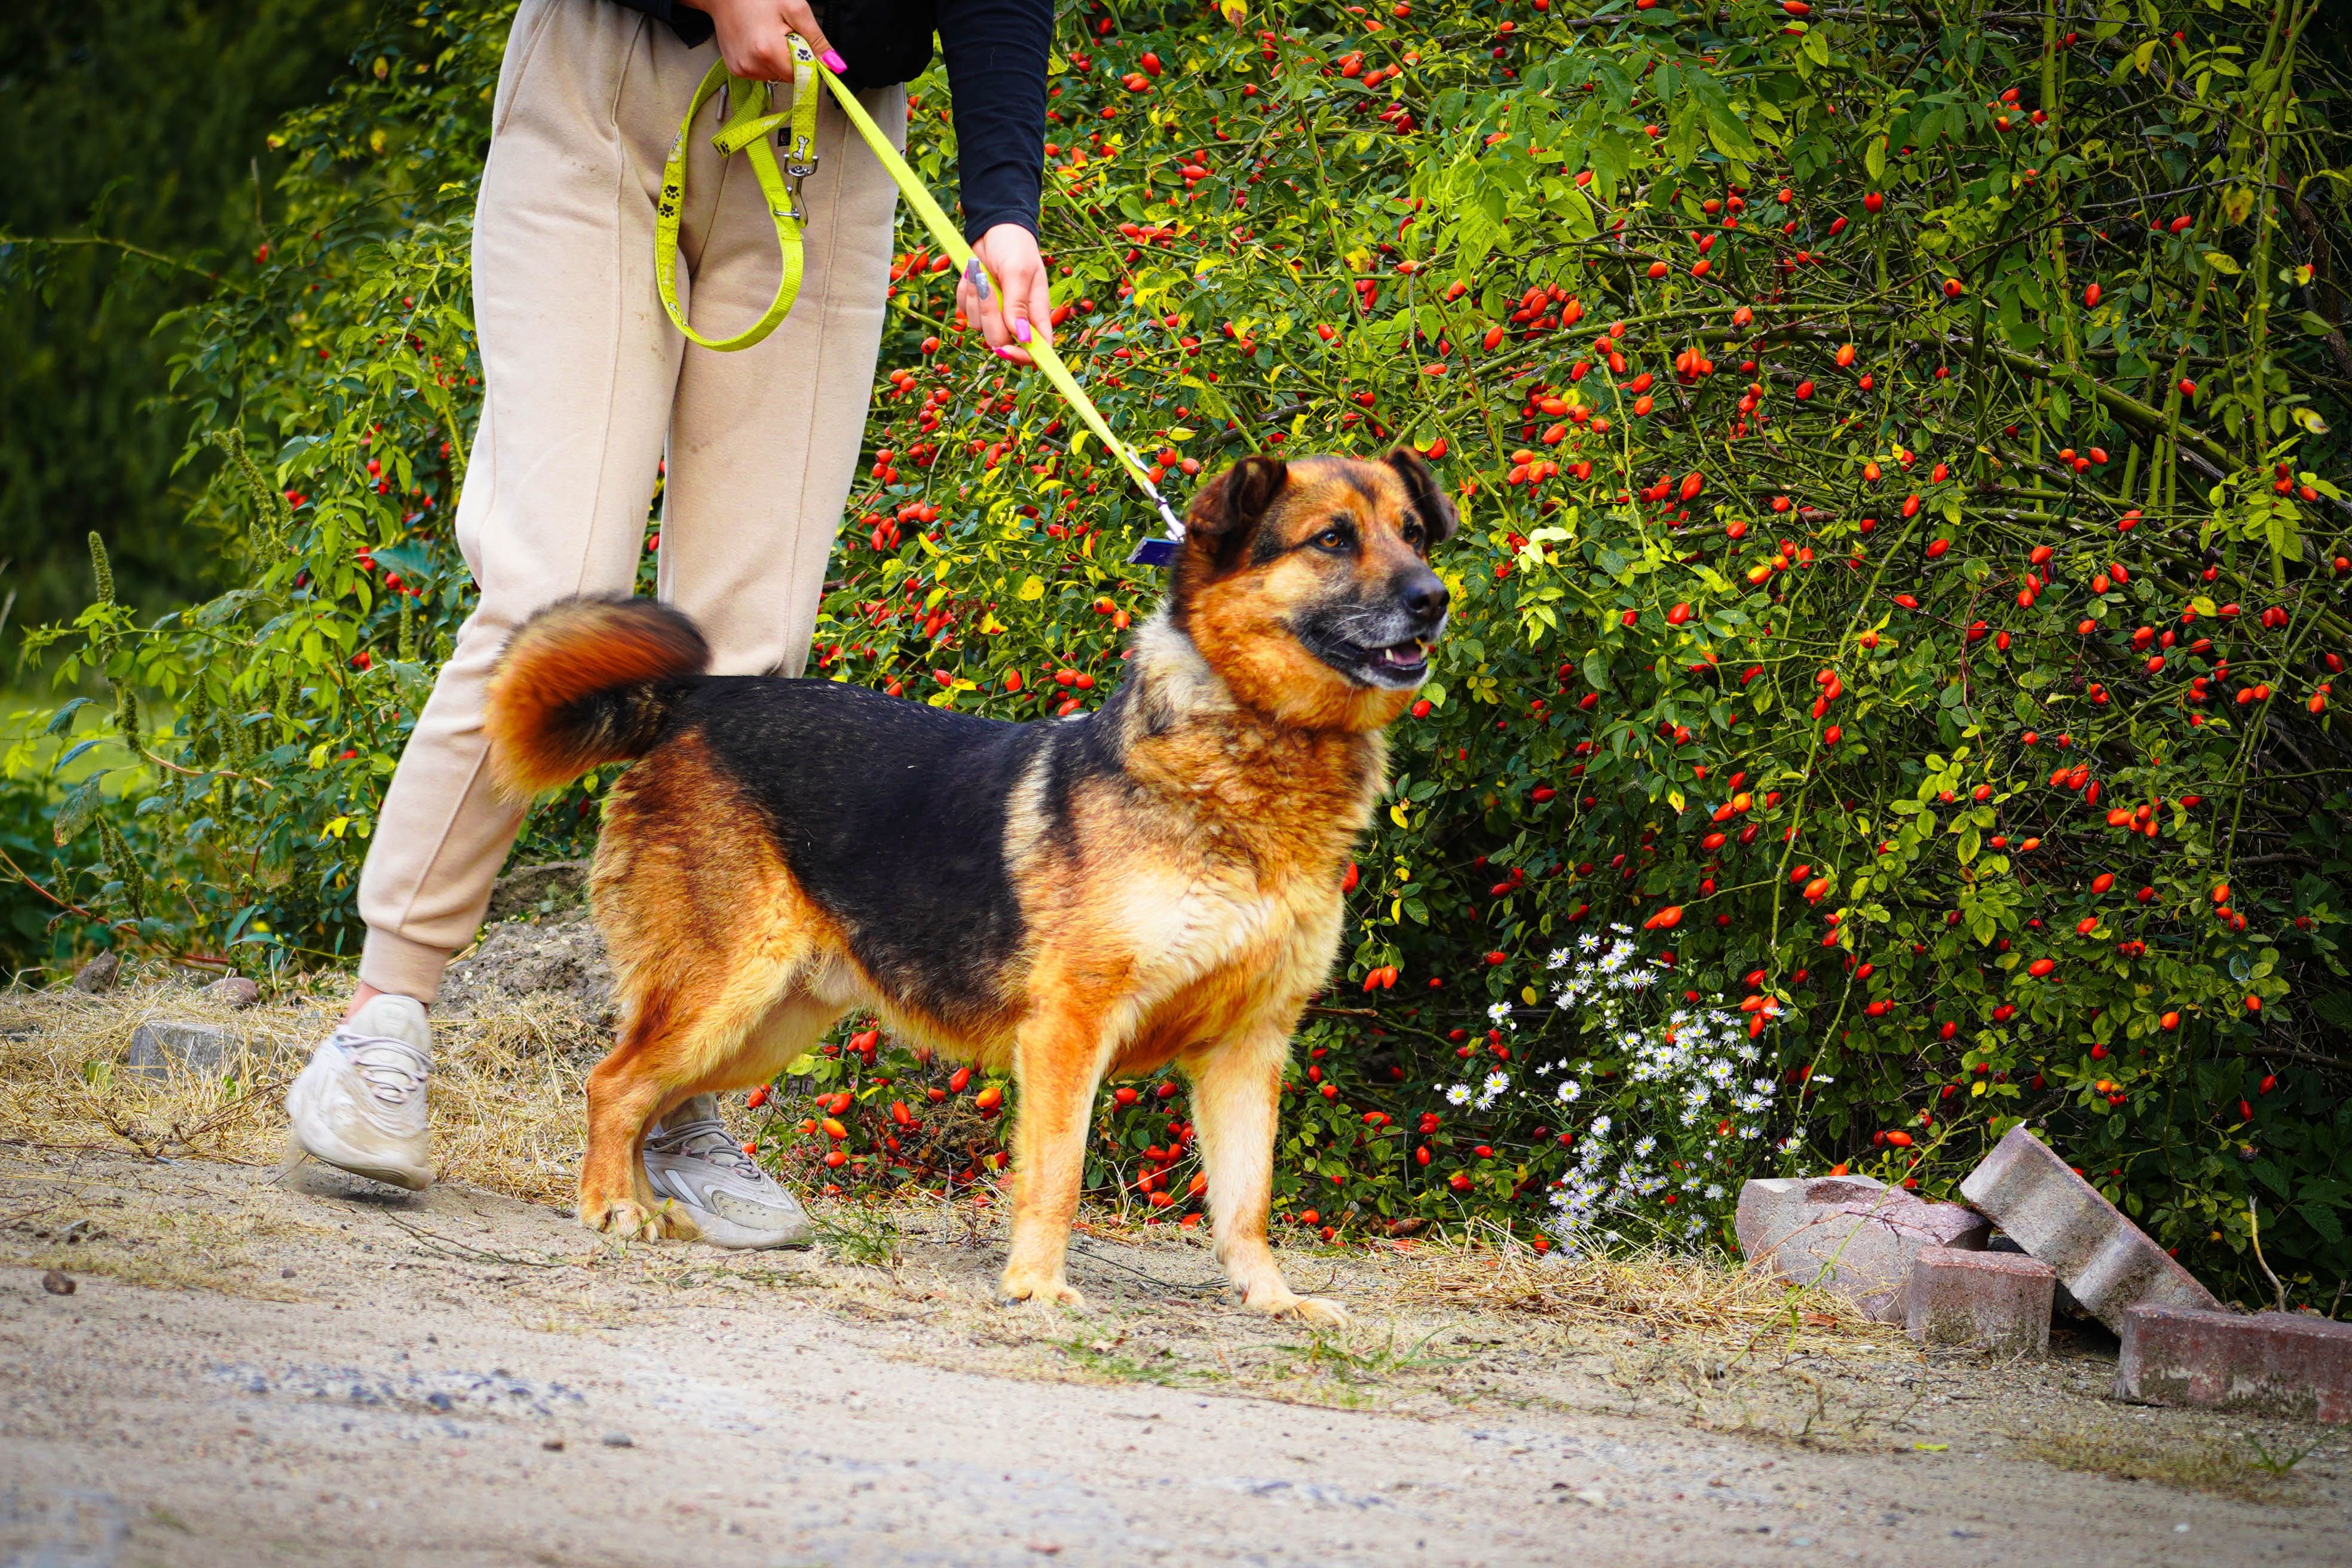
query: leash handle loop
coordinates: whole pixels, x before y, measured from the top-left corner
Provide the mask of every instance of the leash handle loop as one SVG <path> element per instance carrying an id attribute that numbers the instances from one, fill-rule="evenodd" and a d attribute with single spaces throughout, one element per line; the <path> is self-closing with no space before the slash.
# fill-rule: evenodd
<path id="1" fill-rule="evenodd" d="M 738 352 L 761 342 L 786 318 L 797 298 L 804 272 L 803 181 L 814 172 L 818 92 L 810 83 L 810 73 L 820 68 L 804 39 L 792 38 L 795 67 L 793 102 L 788 112 L 761 112 L 772 103 L 772 84 L 731 77 L 723 62 L 715 62 L 698 87 L 665 162 L 655 237 L 656 285 L 665 310 L 676 327 L 693 342 L 719 352 Z M 677 296 L 677 272 L 686 187 L 686 160 L 694 121 L 711 97 L 724 90 L 730 112 L 710 142 L 724 158 L 745 153 L 776 232 L 781 264 L 779 282 L 769 306 L 751 326 L 729 338 L 713 338 L 695 329 Z M 780 169 L 770 132 L 781 142 L 787 129 L 793 137 L 790 156 Z"/>

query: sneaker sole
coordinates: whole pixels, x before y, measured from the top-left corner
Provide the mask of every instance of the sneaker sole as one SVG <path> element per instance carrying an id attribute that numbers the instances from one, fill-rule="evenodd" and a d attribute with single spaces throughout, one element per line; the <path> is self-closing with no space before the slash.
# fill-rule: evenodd
<path id="1" fill-rule="evenodd" d="M 699 1206 L 679 1202 L 677 1209 L 698 1226 L 700 1241 L 729 1250 L 804 1248 L 814 1245 L 814 1227 L 804 1226 L 789 1231 L 760 1230 L 735 1223 Z"/>
<path id="2" fill-rule="evenodd" d="M 386 1184 L 415 1192 L 425 1190 L 433 1184 L 434 1177 L 429 1170 L 420 1172 L 408 1168 L 375 1164 L 344 1152 L 332 1152 L 314 1146 L 298 1131 L 292 1135 L 296 1147 L 310 1157 L 330 1167 Z"/>

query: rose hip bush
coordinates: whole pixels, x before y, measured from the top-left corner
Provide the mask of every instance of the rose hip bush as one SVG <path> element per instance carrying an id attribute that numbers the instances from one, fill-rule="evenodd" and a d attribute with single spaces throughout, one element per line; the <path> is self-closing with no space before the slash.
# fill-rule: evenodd
<path id="1" fill-rule="evenodd" d="M 1066 6 L 1052 67 L 1045 228 L 1061 349 L 1177 493 L 1244 453 L 1421 447 L 1454 489 L 1465 526 L 1440 560 L 1457 608 L 1431 685 L 1393 734 L 1393 791 L 1348 879 L 1349 943 L 1302 1030 L 1281 1135 L 1277 1205 L 1289 1225 L 1339 1241 L 1486 1218 L 1536 1236 L 1721 1244 L 1740 1179 L 1842 1165 L 1943 1195 L 2003 1131 L 2027 1123 L 2219 1289 L 2329 1304 L 2352 1264 L 2341 880 L 2347 761 L 2333 707 L 2347 647 L 2344 412 L 2342 47 L 2312 1 L 1877 14 L 1747 0 L 1706 9 L 1532 3 L 1349 7 Z M 468 591 L 446 530 L 474 407 L 464 227 L 504 13 L 425 6 L 362 50 L 352 87 L 282 132 L 302 172 L 270 251 L 225 281 L 176 390 L 193 416 L 192 459 L 226 453 L 200 523 L 250 565 L 248 587 L 148 627 L 105 602 L 44 640 L 113 695 L 59 719 L 108 768 L 57 808 L 60 852 L 26 871 L 84 935 L 255 968 L 322 962 L 352 947 L 352 888 L 384 778 Z M 916 226 L 904 230 L 875 417 L 810 672 L 1006 718 L 1089 709 L 1120 677 L 1123 636 L 1160 584 L 1123 560 L 1150 518 L 1043 381 L 992 361 L 953 313 L 952 272 Z M 839 1185 L 972 1180 L 1000 1163 L 1003 1086 L 932 1063 L 860 1018 L 761 1099 L 763 1152 Z M 1143 1213 L 1191 1223 L 1201 1184 L 1179 1081 L 1107 1089 L 1090 1179 Z M 593 832 L 596 779 L 538 811 L 522 854 L 577 853 Z M 937 189 L 954 171 L 943 81 L 916 84 L 911 156 Z"/>

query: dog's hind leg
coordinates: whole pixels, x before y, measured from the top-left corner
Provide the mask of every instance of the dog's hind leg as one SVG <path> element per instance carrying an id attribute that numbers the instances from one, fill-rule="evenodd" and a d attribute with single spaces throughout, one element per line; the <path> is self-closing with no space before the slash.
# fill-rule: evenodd
<path id="1" fill-rule="evenodd" d="M 642 1149 L 646 1132 L 662 1116 L 695 1094 L 761 1081 L 816 1037 L 837 1013 L 791 988 L 794 966 L 772 961 L 744 963 L 722 984 L 696 984 L 712 973 L 707 966 L 656 985 L 629 1005 L 621 1042 L 587 1077 L 588 1139 L 581 1173 L 578 1216 L 583 1226 L 637 1237 L 691 1239 L 698 1234 L 690 1222 L 656 1200 L 643 1170 Z"/>
<path id="2" fill-rule="evenodd" d="M 1008 1260 L 1000 1283 L 1001 1299 L 1083 1306 L 1083 1300 L 1064 1277 L 1069 1228 L 1076 1216 L 1093 1103 L 1107 1061 L 1101 1010 L 1073 997 L 1054 1012 L 1023 1025 L 1015 1043 L 1014 1066 L 1020 1100 L 1014 1138 L 1013 1212 Z"/>
<path id="3" fill-rule="evenodd" d="M 1267 1241 L 1273 1159 L 1283 1068 L 1287 1054 L 1288 1028 L 1257 1024 L 1181 1061 L 1193 1088 L 1193 1119 L 1207 1180 L 1216 1256 L 1248 1309 L 1274 1315 L 1293 1315 L 1326 1326 L 1345 1325 L 1348 1315 L 1336 1301 L 1296 1296 L 1284 1279 Z"/>

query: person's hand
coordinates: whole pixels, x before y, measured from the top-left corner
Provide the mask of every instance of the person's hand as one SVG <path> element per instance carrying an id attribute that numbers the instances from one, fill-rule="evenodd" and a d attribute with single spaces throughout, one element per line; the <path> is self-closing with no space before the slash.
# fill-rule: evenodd
<path id="1" fill-rule="evenodd" d="M 1049 281 L 1034 235 L 1020 225 L 1008 223 L 991 226 L 973 246 L 976 258 L 997 283 L 982 294 L 983 280 L 968 266 L 959 283 L 956 306 L 966 321 L 979 326 L 997 356 L 1022 366 L 1034 363 L 1024 345 L 1035 341 L 1052 342 Z"/>
<path id="2" fill-rule="evenodd" d="M 846 63 L 831 48 L 805 0 L 680 0 L 712 17 L 719 53 L 730 73 L 740 78 L 789 84 L 793 79 L 793 58 L 788 35 L 797 33 L 823 62 L 838 74 L 846 70 Z"/>

